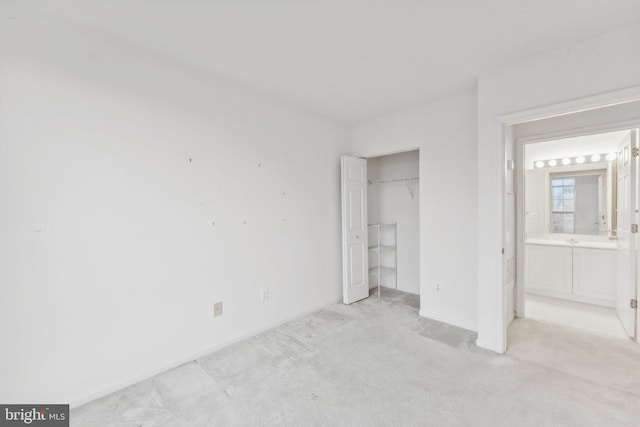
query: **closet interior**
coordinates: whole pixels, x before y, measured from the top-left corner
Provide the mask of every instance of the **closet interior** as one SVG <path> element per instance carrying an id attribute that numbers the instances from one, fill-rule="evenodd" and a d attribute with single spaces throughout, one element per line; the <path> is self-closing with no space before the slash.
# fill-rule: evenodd
<path id="1" fill-rule="evenodd" d="M 419 151 L 415 150 L 367 159 L 368 187 L 368 206 L 369 278 L 370 288 L 376 289 L 379 296 L 382 287 L 398 290 L 419 295 Z"/>

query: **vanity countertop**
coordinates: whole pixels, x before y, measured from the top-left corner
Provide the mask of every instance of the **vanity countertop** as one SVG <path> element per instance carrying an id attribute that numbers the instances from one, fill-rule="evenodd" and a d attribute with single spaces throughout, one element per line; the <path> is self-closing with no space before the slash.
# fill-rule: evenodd
<path id="1" fill-rule="evenodd" d="M 609 241 L 581 241 L 578 239 L 563 239 L 541 238 L 530 238 L 525 241 L 525 244 L 571 247 L 582 248 L 607 249 L 615 250 L 617 247 L 617 243 L 615 240 Z"/>

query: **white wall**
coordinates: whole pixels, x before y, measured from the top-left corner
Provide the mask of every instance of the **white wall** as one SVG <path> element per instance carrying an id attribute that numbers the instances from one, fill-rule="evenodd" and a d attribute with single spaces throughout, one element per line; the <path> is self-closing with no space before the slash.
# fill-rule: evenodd
<path id="1" fill-rule="evenodd" d="M 402 182 L 374 183 L 368 186 L 368 207 L 369 223 L 381 223 L 385 224 L 396 223 L 397 233 L 397 252 L 390 251 L 381 253 L 381 265 L 391 266 L 395 265 L 397 254 L 397 284 L 398 290 L 419 295 L 420 289 L 419 201 L 419 181 Z M 373 181 L 414 177 L 419 177 L 419 153 L 418 150 L 368 159 L 368 180 Z M 380 230 L 382 244 L 393 242 L 395 238 L 392 228 L 384 228 Z M 381 286 L 395 288 L 395 274 L 383 274 L 381 280 Z M 371 228 L 369 238 L 369 245 L 377 241 L 376 230 Z M 377 255 L 374 251 L 370 251 L 370 266 L 377 265 Z M 377 285 L 377 275 L 370 275 L 370 286 Z"/>
<path id="2" fill-rule="evenodd" d="M 547 226 L 547 216 L 546 209 L 549 203 L 545 203 L 545 199 L 548 194 L 545 190 L 545 169 L 529 169 L 525 171 L 524 183 L 525 211 L 525 232 L 527 237 L 536 234 L 544 234 L 549 232 Z"/>
<path id="3" fill-rule="evenodd" d="M 353 135 L 352 154 L 367 157 L 420 148 L 420 315 L 471 329 L 476 329 L 477 309 L 476 217 L 477 207 L 476 187 L 477 153 L 475 143 L 476 96 L 474 90 L 460 93 L 439 101 L 403 112 L 363 123 L 355 127 Z M 441 283 L 440 293 L 436 292 L 435 283 Z"/>
<path id="4" fill-rule="evenodd" d="M 346 127 L 275 101 L 227 81 L 199 73 L 112 40 L 19 10 L 10 12 L 14 19 L 2 16 L 0 27 L 0 226 L 0 337 L 0 401 L 7 403 L 42 402 L 82 402 L 192 358 L 238 338 L 340 299 L 341 291 L 339 161 L 350 136 Z M 213 319 L 213 302 L 224 301 L 224 316 Z M 270 288 L 270 302 L 259 302 L 259 289 Z"/>
<path id="5" fill-rule="evenodd" d="M 501 251 L 503 243 L 504 134 L 503 123 L 524 118 L 540 117 L 632 98 L 640 93 L 640 58 L 637 54 L 637 42 L 640 38 L 640 28 L 639 24 L 509 66 L 480 77 L 478 83 L 478 243 L 479 286 L 478 291 L 478 345 L 500 352 L 506 351 L 506 341 L 504 315 L 503 269 Z"/>

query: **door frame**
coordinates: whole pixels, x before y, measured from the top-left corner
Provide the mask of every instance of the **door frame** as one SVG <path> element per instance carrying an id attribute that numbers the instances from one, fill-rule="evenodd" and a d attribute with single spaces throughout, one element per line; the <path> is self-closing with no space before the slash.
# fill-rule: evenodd
<path id="1" fill-rule="evenodd" d="M 486 168 L 479 167 L 478 176 L 478 188 L 479 196 L 484 198 L 478 209 L 478 260 L 479 264 L 478 277 L 478 338 L 475 345 L 499 353 L 504 353 L 507 348 L 506 298 L 505 291 L 504 261 L 501 251 L 505 233 L 505 171 L 506 127 L 536 120 L 632 102 L 640 101 L 640 85 L 622 89 L 568 100 L 527 109 L 515 110 L 501 114 L 492 114 L 490 106 L 484 106 L 478 113 L 478 137 L 479 161 L 486 161 Z"/>
<path id="2" fill-rule="evenodd" d="M 420 152 L 420 147 L 416 147 L 412 148 L 408 148 L 396 150 L 374 154 L 362 155 L 356 155 L 354 156 L 359 157 L 365 159 L 370 159 L 392 155 L 405 153 L 409 152 L 416 151 Z"/>
<path id="3" fill-rule="evenodd" d="M 424 151 L 418 146 L 413 146 L 400 149 L 395 148 L 388 151 L 381 152 L 377 151 L 373 153 L 369 153 L 365 154 L 361 152 L 359 153 L 349 154 L 349 156 L 358 157 L 367 160 L 380 157 L 416 151 L 418 152 L 418 162 L 419 176 L 422 177 L 422 167 L 423 163 L 421 159 L 421 151 Z M 419 213 L 418 214 L 419 219 L 418 223 L 420 236 L 419 241 L 420 259 L 419 266 L 419 270 L 420 284 L 419 282 L 420 295 L 424 294 L 422 282 L 424 275 L 422 261 L 421 261 L 424 248 L 422 242 L 422 231 L 424 228 L 423 222 L 421 214 L 422 210 L 423 197 L 422 196 L 423 186 L 419 185 L 419 196 L 420 202 L 418 206 Z M 421 306 L 421 302 L 419 307 Z"/>
<path id="4" fill-rule="evenodd" d="M 500 205 L 500 210 L 504 212 L 507 198 L 505 177 L 504 173 L 506 144 L 512 142 L 508 137 L 508 128 L 515 125 L 538 120 L 628 103 L 640 101 L 640 86 L 633 87 L 558 103 L 510 113 L 493 116 L 493 135 L 499 136 L 499 160 L 498 169 L 500 189 L 500 197 L 497 201 Z M 494 312 L 487 326 L 493 326 L 484 332 L 479 330 L 478 346 L 502 353 L 506 352 L 507 346 L 507 331 L 508 325 L 506 321 L 507 293 L 504 272 L 504 257 L 500 254 L 496 254 L 493 259 L 499 263 L 499 283 L 486 289 L 482 286 L 479 290 L 480 304 L 484 301 L 492 301 L 491 305 L 503 308 Z M 504 241 L 507 222 L 502 213 L 499 219 L 501 240 Z M 498 291 L 491 295 L 483 294 L 492 289 Z M 521 286 L 522 281 L 518 281 L 517 285 Z M 483 338 L 486 334 L 490 339 Z M 522 268 L 517 268 L 518 273 Z M 486 308 L 483 303 L 482 308 Z M 495 340 L 491 339 L 492 335 Z"/>
<path id="5" fill-rule="evenodd" d="M 542 133 L 513 139 L 514 148 L 516 155 L 516 242 L 517 268 L 516 275 L 517 279 L 515 309 L 516 318 L 526 318 L 526 308 L 524 302 L 524 281 L 525 259 L 524 255 L 525 247 L 525 223 L 526 219 L 524 183 L 525 167 L 525 146 L 537 143 L 562 139 L 626 130 L 640 127 L 640 115 L 638 120 L 628 120 L 597 125 L 579 127 L 561 131 Z"/>

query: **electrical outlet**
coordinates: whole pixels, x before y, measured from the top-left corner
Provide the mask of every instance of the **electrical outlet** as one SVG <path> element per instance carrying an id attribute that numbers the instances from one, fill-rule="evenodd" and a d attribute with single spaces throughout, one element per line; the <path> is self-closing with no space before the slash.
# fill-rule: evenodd
<path id="1" fill-rule="evenodd" d="M 441 284 L 439 283 L 435 283 L 435 287 L 436 293 L 440 293 L 441 288 Z"/>
<path id="2" fill-rule="evenodd" d="M 269 300 L 269 289 L 264 289 L 260 290 L 260 300 L 264 302 Z"/>
<path id="3" fill-rule="evenodd" d="M 214 304 L 214 317 L 221 316 L 223 313 L 223 304 L 222 302 L 218 302 Z"/>

